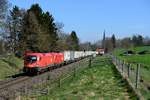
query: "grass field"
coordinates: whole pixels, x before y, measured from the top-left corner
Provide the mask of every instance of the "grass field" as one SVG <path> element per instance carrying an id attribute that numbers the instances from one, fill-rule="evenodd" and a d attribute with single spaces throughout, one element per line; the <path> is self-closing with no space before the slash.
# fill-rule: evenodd
<path id="1" fill-rule="evenodd" d="M 114 51 L 114 55 L 115 55 L 119 58 L 127 62 L 132 63 L 136 63 L 134 64 L 139 63 L 141 64 L 141 74 L 145 80 L 148 80 L 146 81 L 150 82 L 150 76 L 149 78 L 150 74 L 150 54 L 138 55 L 136 54 L 128 56 L 121 56 L 120 53 L 121 55 L 124 51 L 128 51 L 125 49 L 116 49 L 118 50 Z M 137 53 L 141 51 L 146 50 L 150 52 L 150 47 L 148 46 L 146 46 L 144 47 L 131 48 L 127 50 L 132 50 Z"/>
<path id="2" fill-rule="evenodd" d="M 124 56 L 119 55 L 121 54 L 125 51 L 130 50 L 135 51 L 133 52 L 137 53 L 141 51 L 146 50 L 150 52 L 150 46 L 143 46 L 145 47 L 141 47 L 126 49 L 118 49 L 114 51 L 114 54 L 121 59 L 122 59 L 128 62 L 141 63 L 146 65 L 150 65 L 150 54 L 141 55 L 137 55 L 136 53 L 136 55 Z"/>
<path id="3" fill-rule="evenodd" d="M 0 58 L 0 80 L 6 79 L 8 77 L 12 75 L 13 75 L 19 71 L 19 68 L 20 70 L 23 66 L 23 60 L 20 59 L 15 57 L 16 56 L 10 55 L 12 56 L 8 56 L 6 57 Z"/>
<path id="4" fill-rule="evenodd" d="M 62 84 L 61 88 L 57 88 L 53 90 L 50 94 L 43 96 L 38 97 L 38 100 L 92 100 L 123 100 L 132 99 L 132 100 L 136 99 L 136 98 L 132 91 L 128 86 L 126 82 L 126 81 L 123 80 L 109 59 L 110 58 L 104 57 L 95 57 L 97 58 L 92 61 L 92 67 L 90 68 L 85 69 L 85 70 L 78 73 L 77 74 L 75 78 L 68 80 L 67 80 Z"/>
<path id="5" fill-rule="evenodd" d="M 130 63 L 134 63 L 135 66 L 136 63 L 140 63 L 141 64 L 140 71 L 140 79 L 141 77 L 143 81 L 144 79 L 144 85 L 142 82 L 140 85 L 140 90 L 142 94 L 145 98 L 150 98 L 150 90 L 146 88 L 150 86 L 150 77 L 149 78 L 150 74 L 150 56 L 149 52 L 148 54 L 141 55 L 133 54 L 135 55 L 123 56 L 119 55 L 121 54 L 125 51 L 126 51 L 125 49 L 121 49 L 119 50 L 114 51 L 114 54 L 119 58 L 125 61 Z M 132 50 L 137 53 L 141 51 L 146 50 L 150 52 L 150 46 L 144 46 L 146 47 L 143 47 L 131 48 L 127 50 Z M 145 83 L 148 84 L 149 84 L 149 85 L 145 85 Z"/>
<path id="6" fill-rule="evenodd" d="M 119 58 L 126 61 L 126 62 L 133 63 L 140 63 L 141 65 L 141 74 L 144 78 L 146 80 L 149 82 L 150 82 L 150 76 L 149 78 L 150 74 L 150 54 L 138 55 L 136 54 L 128 56 L 123 56 L 119 55 L 121 54 L 125 51 L 127 50 L 123 49 L 120 49 L 115 51 L 114 50 L 114 54 Z M 128 50 L 132 50 L 137 53 L 138 52 L 145 50 L 149 51 L 150 53 L 150 46 L 147 46 L 143 47 L 131 48 Z"/>

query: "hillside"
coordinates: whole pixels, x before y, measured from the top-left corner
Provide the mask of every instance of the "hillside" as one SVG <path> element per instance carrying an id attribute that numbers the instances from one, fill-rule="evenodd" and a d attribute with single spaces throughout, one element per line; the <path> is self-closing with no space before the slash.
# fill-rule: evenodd
<path id="1" fill-rule="evenodd" d="M 13 75 L 19 72 L 20 70 L 21 68 L 22 70 L 23 64 L 23 60 L 20 59 L 15 57 L 14 55 L 12 55 L 5 57 L 1 57 L 0 60 L 0 69 L 1 67 L 0 72 L 0 80 L 4 79 L 9 78 L 9 76 Z"/>

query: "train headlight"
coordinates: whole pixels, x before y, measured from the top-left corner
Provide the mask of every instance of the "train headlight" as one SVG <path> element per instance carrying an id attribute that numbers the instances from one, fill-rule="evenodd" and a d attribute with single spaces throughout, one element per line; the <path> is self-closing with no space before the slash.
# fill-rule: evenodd
<path id="1" fill-rule="evenodd" d="M 40 57 L 37 57 L 37 61 L 41 60 L 40 59 Z"/>

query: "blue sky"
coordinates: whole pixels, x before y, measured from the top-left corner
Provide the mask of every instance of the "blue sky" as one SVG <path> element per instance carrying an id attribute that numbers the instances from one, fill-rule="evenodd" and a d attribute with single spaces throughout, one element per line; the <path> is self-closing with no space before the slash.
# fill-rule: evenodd
<path id="1" fill-rule="evenodd" d="M 106 31 L 106 36 L 110 36 L 113 34 L 115 34 L 117 38 L 122 38 L 127 36 L 131 36 L 134 34 L 140 34 L 144 36 L 150 36 L 150 0 L 9 0 L 12 5 L 16 5 L 22 8 L 28 9 L 31 5 L 35 3 L 39 3 L 41 7 L 44 11 L 49 11 L 54 17 L 56 22 L 60 22 L 64 23 L 64 27 L 63 30 L 68 33 L 69 33 L 73 30 L 75 30 L 81 42 L 90 41 L 90 42 L 94 42 L 100 39 L 102 39 L 104 28 Z"/>

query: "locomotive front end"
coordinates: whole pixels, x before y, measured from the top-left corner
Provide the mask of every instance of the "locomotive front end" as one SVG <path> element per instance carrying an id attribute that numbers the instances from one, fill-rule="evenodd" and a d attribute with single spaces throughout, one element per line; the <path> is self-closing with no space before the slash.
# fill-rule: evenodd
<path id="1" fill-rule="evenodd" d="M 38 65 L 39 57 L 36 55 L 26 55 L 24 59 L 24 66 L 23 71 L 27 73 L 35 73 L 40 71 L 40 69 Z"/>

